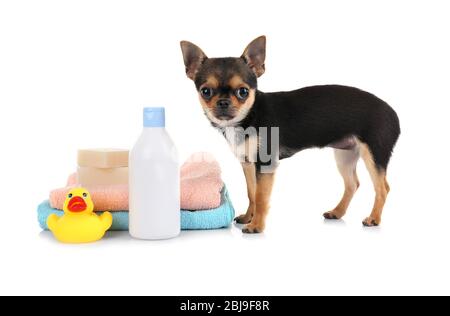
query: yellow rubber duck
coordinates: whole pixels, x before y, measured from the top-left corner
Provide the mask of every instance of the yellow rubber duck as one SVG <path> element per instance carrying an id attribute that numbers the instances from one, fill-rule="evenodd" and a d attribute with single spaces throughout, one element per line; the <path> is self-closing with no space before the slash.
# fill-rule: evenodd
<path id="1" fill-rule="evenodd" d="M 100 217 L 93 212 L 94 205 L 89 192 L 83 188 L 74 188 L 68 193 L 63 208 L 64 214 L 61 218 L 54 214 L 50 215 L 47 219 L 47 225 L 49 229 L 58 241 L 65 243 L 86 243 L 98 241 L 104 236 L 106 231 L 112 226 L 112 215 L 108 212 L 104 212 Z"/>

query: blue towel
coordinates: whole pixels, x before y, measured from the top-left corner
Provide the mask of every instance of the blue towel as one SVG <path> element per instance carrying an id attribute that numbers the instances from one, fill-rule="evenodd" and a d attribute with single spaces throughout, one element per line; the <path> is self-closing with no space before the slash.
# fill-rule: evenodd
<path id="1" fill-rule="evenodd" d="M 181 210 L 181 230 L 199 230 L 216 229 L 228 227 L 234 219 L 235 212 L 225 185 L 221 193 L 221 204 L 218 208 L 206 210 L 193 211 Z M 49 215 L 54 214 L 61 216 L 65 213 L 63 211 L 51 208 L 48 199 L 38 206 L 38 219 L 40 227 L 45 230 L 48 230 L 46 222 Z M 128 211 L 114 211 L 110 213 L 113 215 L 113 223 L 110 230 L 117 231 L 128 231 L 129 223 Z M 103 211 L 95 212 L 100 215 Z"/>

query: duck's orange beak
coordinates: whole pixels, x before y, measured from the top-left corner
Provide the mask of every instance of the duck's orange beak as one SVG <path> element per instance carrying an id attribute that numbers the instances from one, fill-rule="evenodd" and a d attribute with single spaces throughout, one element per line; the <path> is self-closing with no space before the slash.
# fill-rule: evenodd
<path id="1" fill-rule="evenodd" d="M 69 200 L 68 206 L 68 210 L 75 213 L 82 212 L 86 210 L 87 209 L 87 205 L 83 198 L 79 197 L 80 196 L 75 196 Z"/>

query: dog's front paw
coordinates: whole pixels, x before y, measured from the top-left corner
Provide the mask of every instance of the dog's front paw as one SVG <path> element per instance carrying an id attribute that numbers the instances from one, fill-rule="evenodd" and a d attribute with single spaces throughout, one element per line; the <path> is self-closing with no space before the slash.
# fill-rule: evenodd
<path id="1" fill-rule="evenodd" d="M 243 214 L 238 216 L 234 219 L 236 223 L 241 224 L 247 224 L 251 222 L 252 217 L 251 215 Z"/>
<path id="2" fill-rule="evenodd" d="M 243 229 L 242 230 L 243 233 L 250 234 L 261 233 L 264 231 L 264 227 L 263 226 L 250 223 L 250 224 L 245 225 Z"/>
<path id="3" fill-rule="evenodd" d="M 381 220 L 372 217 L 368 217 L 361 223 L 366 227 L 372 227 L 379 226 Z"/>
<path id="4" fill-rule="evenodd" d="M 342 218 L 344 216 L 345 212 L 343 212 L 337 209 L 334 209 L 334 210 L 327 212 L 326 211 L 323 215 L 325 219 L 334 220 L 336 220 Z"/>

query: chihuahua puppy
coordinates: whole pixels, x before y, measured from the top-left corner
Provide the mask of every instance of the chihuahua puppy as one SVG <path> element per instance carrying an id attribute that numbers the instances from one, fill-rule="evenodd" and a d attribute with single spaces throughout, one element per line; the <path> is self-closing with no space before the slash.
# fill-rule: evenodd
<path id="1" fill-rule="evenodd" d="M 246 213 L 237 217 L 235 222 L 244 224 L 243 233 L 259 233 L 264 231 L 277 161 L 291 156 L 304 149 L 316 147 L 334 147 L 336 163 L 345 185 L 343 197 L 334 209 L 322 215 L 327 219 L 339 219 L 343 217 L 359 185 L 356 168 L 359 157 L 363 160 L 372 180 L 375 191 L 375 201 L 370 215 L 362 221 L 364 226 L 376 226 L 380 224 L 382 211 L 390 188 L 386 179 L 387 168 L 394 147 L 400 134 L 399 120 L 395 112 L 386 102 L 367 92 L 351 87 L 335 85 L 311 86 L 288 92 L 265 93 L 257 89 L 257 80 L 265 71 L 265 56 L 266 39 L 263 35 L 252 41 L 246 48 L 240 58 L 208 58 L 200 48 L 190 42 L 182 41 L 181 46 L 187 77 L 194 81 L 204 113 L 214 127 L 220 130 L 231 144 L 240 147 L 245 147 L 245 155 L 239 155 L 246 180 L 249 205 Z M 236 142 L 229 129 L 247 130 L 251 128 L 256 132 L 247 134 Z M 267 161 L 262 161 L 260 149 L 264 143 L 271 152 L 272 158 L 267 169 Z M 270 141 L 276 133 L 277 149 Z M 263 133 L 262 128 L 268 129 Z"/>

